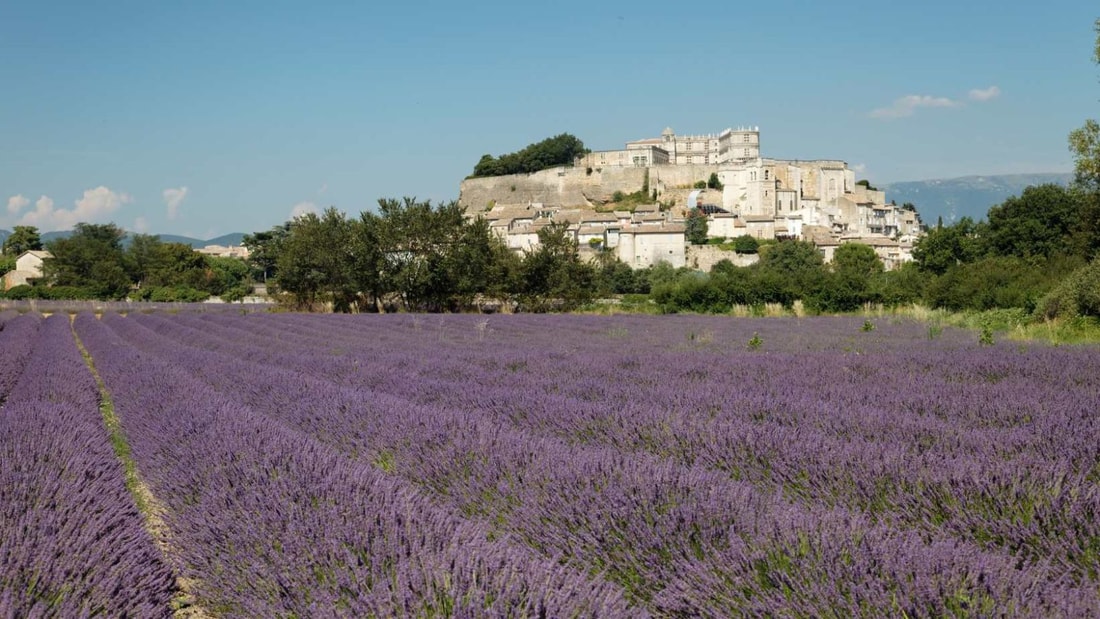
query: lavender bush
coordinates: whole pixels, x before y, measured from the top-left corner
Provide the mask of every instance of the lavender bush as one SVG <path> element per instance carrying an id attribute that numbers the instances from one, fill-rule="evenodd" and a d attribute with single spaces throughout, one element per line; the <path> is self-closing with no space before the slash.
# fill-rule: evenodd
<path id="1" fill-rule="evenodd" d="M 0 335 L 0 354 L 11 360 L 12 351 L 26 342 L 35 350 L 0 410 L 0 617 L 83 617 L 88 616 L 169 617 L 170 601 L 175 589 L 172 573 L 154 545 L 125 486 L 122 467 L 111 447 L 100 417 L 98 390 L 76 347 L 66 317 L 53 316 L 41 324 L 38 316 L 26 316 L 7 323 Z"/>
<path id="2" fill-rule="evenodd" d="M 859 319 L 732 320 L 716 318 L 529 316 L 502 317 L 414 316 L 181 315 L 86 318 L 77 323 L 105 341 L 96 356 L 169 373 L 149 380 L 120 367 L 107 382 L 112 390 L 156 393 L 170 383 L 202 396 L 179 409 L 148 402 L 135 415 L 172 416 L 219 401 L 225 418 L 248 419 L 358 471 L 382 474 L 402 488 L 420 488 L 416 500 L 527 553 L 548 557 L 576 573 L 601 574 L 622 587 L 636 608 L 667 616 L 1035 615 L 1081 616 L 1096 613 L 1100 538 L 1097 515 L 1100 354 L 1095 350 L 1004 344 L 984 347 L 968 332 L 946 330 L 932 340 L 921 323 L 880 321 L 872 331 Z M 137 444 L 151 443 L 158 432 L 189 437 L 189 429 L 163 427 L 156 432 L 136 432 Z M 157 481 L 172 489 L 181 471 Z M 216 444 L 217 436 L 205 436 L 195 446 Z M 342 477 L 333 488 L 355 486 Z"/>
<path id="3" fill-rule="evenodd" d="M 75 323 L 111 391 L 139 469 L 145 474 L 152 492 L 165 503 L 165 519 L 178 552 L 178 569 L 191 582 L 199 605 L 224 616 L 566 616 L 570 617 L 647 616 L 645 609 L 628 607 L 619 589 L 595 574 L 573 570 L 555 556 L 545 556 L 432 503 L 413 487 L 365 462 L 352 459 L 195 379 L 181 366 L 126 344 L 108 325 L 124 319 L 79 316 Z"/>

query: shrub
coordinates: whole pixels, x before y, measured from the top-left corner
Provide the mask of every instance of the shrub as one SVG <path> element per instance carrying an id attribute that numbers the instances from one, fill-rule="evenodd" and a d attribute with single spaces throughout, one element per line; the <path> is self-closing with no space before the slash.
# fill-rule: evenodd
<path id="1" fill-rule="evenodd" d="M 756 254 L 759 248 L 759 244 L 758 240 L 750 235 L 743 235 L 736 237 L 733 241 L 733 247 L 735 252 L 743 254 Z"/>
<path id="2" fill-rule="evenodd" d="M 27 285 L 20 285 L 12 288 L 3 293 L 4 298 L 12 300 L 24 300 L 37 298 L 37 292 L 34 287 Z"/>
<path id="3" fill-rule="evenodd" d="M 1061 281 L 1058 285 L 1038 302 L 1035 313 L 1039 317 L 1050 319 L 1057 318 L 1072 318 L 1080 316 L 1100 316 L 1100 260 L 1095 260 L 1091 263 L 1078 269 Z"/>
<path id="4" fill-rule="evenodd" d="M 86 288 L 74 286 L 53 286 L 55 287 L 45 288 L 39 291 L 41 298 L 55 300 L 92 300 L 97 298 L 95 292 Z"/>
<path id="5" fill-rule="evenodd" d="M 187 302 L 201 302 L 210 297 L 209 293 L 182 286 L 174 287 L 151 287 L 142 289 L 131 294 L 132 300 L 164 303 Z"/>
<path id="6" fill-rule="evenodd" d="M 753 332 L 753 337 L 749 340 L 747 345 L 749 350 L 755 351 L 761 348 L 763 341 L 757 332 Z"/>

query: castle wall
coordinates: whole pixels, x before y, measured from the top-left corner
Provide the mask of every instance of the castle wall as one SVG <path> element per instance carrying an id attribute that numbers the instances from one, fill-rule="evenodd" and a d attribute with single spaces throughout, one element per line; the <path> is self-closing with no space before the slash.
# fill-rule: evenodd
<path id="1" fill-rule="evenodd" d="M 758 254 L 739 254 L 735 252 L 723 250 L 715 246 L 703 245 L 689 245 L 686 249 L 686 262 L 688 267 L 708 272 L 712 270 L 713 266 L 723 259 L 730 260 L 735 266 L 742 267 L 749 266 L 758 262 L 759 258 Z"/>
<path id="2" fill-rule="evenodd" d="M 585 168 L 559 167 L 530 174 L 525 174 L 467 179 L 461 182 L 459 202 L 471 212 L 484 211 L 491 202 L 500 205 L 524 205 L 532 203 L 540 203 L 548 207 L 594 207 L 610 202 L 613 194 L 618 191 L 629 193 L 639 190 L 643 185 L 647 168 L 639 167 L 606 167 L 587 175 Z"/>
<path id="3" fill-rule="evenodd" d="M 659 201 L 665 191 L 683 187 L 689 187 L 699 180 L 706 181 L 712 172 L 718 172 L 718 165 L 658 165 L 649 167 L 627 167 L 611 166 L 593 169 L 590 175 L 584 167 L 559 167 L 530 174 L 465 179 L 461 184 L 459 202 L 472 213 L 483 211 L 492 203 L 498 205 L 522 205 L 540 203 L 548 207 L 594 207 L 609 204 L 616 190 L 628 194 L 642 189 L 648 169 L 650 190 L 657 189 Z"/>

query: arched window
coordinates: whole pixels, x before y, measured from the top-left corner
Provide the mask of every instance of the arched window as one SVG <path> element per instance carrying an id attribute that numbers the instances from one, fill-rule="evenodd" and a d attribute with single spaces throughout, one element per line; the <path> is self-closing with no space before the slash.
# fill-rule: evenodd
<path id="1" fill-rule="evenodd" d="M 765 180 L 769 180 L 769 170 L 765 170 L 764 179 Z"/>

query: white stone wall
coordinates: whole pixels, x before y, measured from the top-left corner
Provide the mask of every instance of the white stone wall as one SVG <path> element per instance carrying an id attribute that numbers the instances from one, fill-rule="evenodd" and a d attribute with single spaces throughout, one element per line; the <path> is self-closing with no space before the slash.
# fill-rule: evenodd
<path id="1" fill-rule="evenodd" d="M 25 252 L 16 259 L 16 270 L 33 273 L 33 277 L 42 277 L 44 260 L 41 256 L 33 252 Z"/>
<path id="2" fill-rule="evenodd" d="M 708 220 L 708 225 L 707 234 L 708 238 L 733 238 L 742 234 L 735 226 L 736 218 L 729 216 L 711 216 Z"/>
<path id="3" fill-rule="evenodd" d="M 683 232 L 652 233 L 637 233 L 625 230 L 620 233 L 620 238 L 618 246 L 618 256 L 621 261 L 635 269 L 647 268 L 661 262 L 667 262 L 674 267 L 678 268 L 686 265 L 686 240 Z"/>
<path id="4" fill-rule="evenodd" d="M 537 231 L 533 230 L 523 230 L 519 231 L 512 231 L 507 236 L 507 246 L 512 250 L 526 253 L 537 247 L 539 243 Z"/>
<path id="5" fill-rule="evenodd" d="M 703 245 L 699 246 L 692 245 L 687 247 L 686 252 L 687 263 L 691 268 L 709 272 L 713 266 L 722 260 L 730 260 L 735 266 L 742 267 L 750 266 L 760 260 L 758 254 L 739 254 L 735 252 L 723 250 L 714 246 Z"/>

